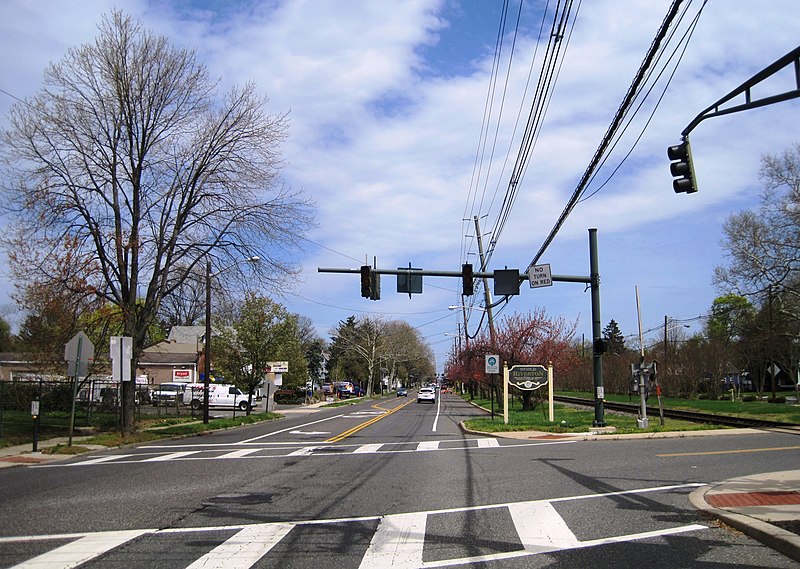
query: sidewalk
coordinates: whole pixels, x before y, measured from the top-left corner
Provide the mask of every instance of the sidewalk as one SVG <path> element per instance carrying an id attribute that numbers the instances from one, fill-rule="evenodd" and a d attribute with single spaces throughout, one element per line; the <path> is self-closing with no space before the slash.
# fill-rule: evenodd
<path id="1" fill-rule="evenodd" d="M 63 460 L 76 455 L 58 454 L 48 454 L 40 452 L 32 453 L 32 443 L 28 444 L 8 447 L 0 448 L 0 468 L 5 468 L 14 466 L 38 464 Z M 58 437 L 39 441 L 37 447 L 39 451 L 59 445 L 67 445 L 69 440 L 68 437 Z M 82 445 L 81 442 L 87 440 L 92 437 L 86 436 L 73 436 L 73 446 L 83 446 L 91 450 L 105 450 L 109 447 L 98 445 Z"/>
<path id="2" fill-rule="evenodd" d="M 800 470 L 760 474 L 733 479 L 699 488 L 690 494 L 690 500 L 695 507 L 793 559 L 800 562 Z"/>

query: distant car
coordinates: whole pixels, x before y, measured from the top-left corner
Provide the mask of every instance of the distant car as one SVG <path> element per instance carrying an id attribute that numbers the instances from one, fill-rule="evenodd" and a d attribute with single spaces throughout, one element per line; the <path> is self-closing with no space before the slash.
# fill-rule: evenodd
<path id="1" fill-rule="evenodd" d="M 436 394 L 434 389 L 430 387 L 424 387 L 419 389 L 417 397 L 417 403 L 420 403 L 424 401 L 429 401 L 432 403 L 436 403 Z"/>
<path id="2" fill-rule="evenodd" d="M 408 392 L 406 388 L 401 387 L 397 389 L 397 393 L 396 391 L 398 397 L 402 397 L 400 396 L 406 397 L 408 396 Z"/>

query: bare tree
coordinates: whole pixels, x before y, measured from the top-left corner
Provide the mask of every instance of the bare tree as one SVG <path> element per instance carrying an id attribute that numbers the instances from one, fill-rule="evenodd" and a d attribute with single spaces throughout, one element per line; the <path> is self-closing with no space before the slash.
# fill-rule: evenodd
<path id="1" fill-rule="evenodd" d="M 765 297 L 771 287 L 782 290 L 788 301 L 784 305 L 792 311 L 788 316 L 795 321 L 800 320 L 800 264 L 800 142 L 779 156 L 769 155 L 763 157 L 760 175 L 764 186 L 761 196 L 761 202 L 757 210 L 748 210 L 729 216 L 723 227 L 724 236 L 722 245 L 728 260 L 728 265 L 715 267 L 715 283 L 721 290 L 749 297 Z"/>
<path id="2" fill-rule="evenodd" d="M 2 133 L 4 204 L 15 222 L 3 245 L 14 254 L 14 277 L 24 283 L 55 284 L 47 269 L 65 239 L 76 243 L 69 257 L 57 258 L 56 263 L 69 263 L 97 296 L 121 309 L 125 334 L 134 338 L 134 366 L 143 346 L 147 328 L 156 319 L 163 300 L 179 289 L 187 276 L 208 261 L 219 274 L 221 280 L 243 278 L 238 260 L 259 255 L 263 261 L 252 276 L 264 286 L 279 286 L 293 270 L 292 254 L 303 231 L 312 221 L 311 206 L 299 195 L 281 186 L 279 145 L 287 135 L 286 115 L 265 113 L 266 101 L 251 83 L 221 95 L 193 52 L 172 47 L 166 38 L 153 35 L 121 12 L 115 12 L 102 20 L 96 42 L 72 49 L 45 72 L 44 87 L 31 99 L 12 107 L 8 129 Z M 124 430 L 132 426 L 133 388 L 126 385 L 124 392 Z M 174 267 L 183 267 L 179 277 L 173 273 Z"/>

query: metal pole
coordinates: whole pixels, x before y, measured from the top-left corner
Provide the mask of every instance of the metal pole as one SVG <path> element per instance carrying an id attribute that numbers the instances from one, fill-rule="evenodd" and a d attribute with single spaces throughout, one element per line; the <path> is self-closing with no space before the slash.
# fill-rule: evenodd
<path id="1" fill-rule="evenodd" d="M 204 357 L 204 375 L 203 414 L 203 424 L 209 424 L 209 388 L 211 368 L 211 364 L 210 360 L 211 356 L 211 262 L 209 258 L 206 267 L 206 316 Z"/>
<path id="2" fill-rule="evenodd" d="M 603 355 L 601 347 L 602 332 L 600 310 L 600 292 L 599 287 L 600 283 L 597 241 L 597 228 L 589 228 L 590 261 L 590 280 L 593 342 L 593 370 L 595 399 L 594 403 L 595 415 L 593 426 L 598 427 L 606 426 L 604 419 L 604 392 L 602 368 L 602 359 Z"/>

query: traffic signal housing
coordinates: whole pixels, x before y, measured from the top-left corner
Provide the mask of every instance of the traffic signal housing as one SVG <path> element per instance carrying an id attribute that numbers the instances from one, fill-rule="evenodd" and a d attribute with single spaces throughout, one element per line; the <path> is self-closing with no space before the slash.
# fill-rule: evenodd
<path id="1" fill-rule="evenodd" d="M 474 294 L 474 287 L 473 268 L 471 263 L 462 264 L 462 295 L 466 296 L 470 296 Z"/>
<path id="2" fill-rule="evenodd" d="M 372 295 L 372 282 L 371 267 L 368 265 L 363 265 L 360 267 L 361 285 L 361 296 L 369 299 Z"/>
<path id="3" fill-rule="evenodd" d="M 689 141 L 687 137 L 681 144 L 668 147 L 667 154 L 671 161 L 670 170 L 673 177 L 673 188 L 675 193 L 693 193 L 697 191 L 697 186 Z"/>

